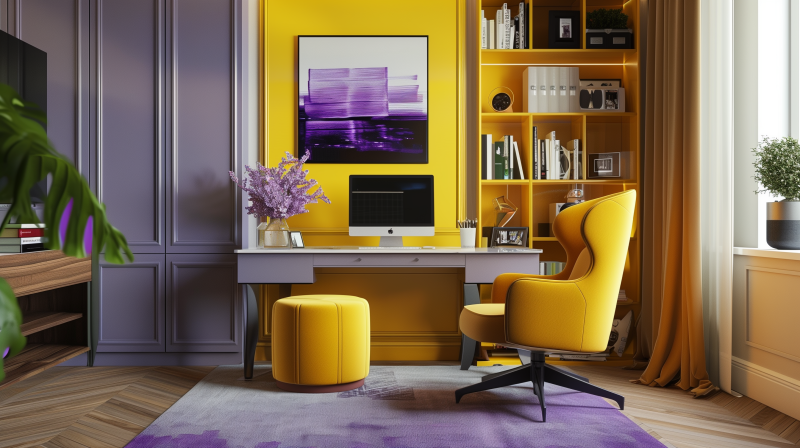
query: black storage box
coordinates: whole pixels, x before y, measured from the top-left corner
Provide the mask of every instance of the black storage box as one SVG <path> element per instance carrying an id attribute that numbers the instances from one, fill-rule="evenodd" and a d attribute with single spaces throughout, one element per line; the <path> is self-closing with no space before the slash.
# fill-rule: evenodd
<path id="1" fill-rule="evenodd" d="M 611 49 L 615 48 L 622 49 L 633 49 L 633 33 L 631 29 L 611 29 L 607 30 L 599 29 L 586 29 L 586 49 Z"/>

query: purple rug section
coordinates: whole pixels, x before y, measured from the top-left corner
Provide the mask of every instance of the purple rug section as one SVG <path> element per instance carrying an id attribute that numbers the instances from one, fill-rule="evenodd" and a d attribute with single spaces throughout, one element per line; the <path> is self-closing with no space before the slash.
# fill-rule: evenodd
<path id="1" fill-rule="evenodd" d="M 295 394 L 278 389 L 267 366 L 258 366 L 254 381 L 243 381 L 241 366 L 221 366 L 215 370 L 132 441 L 128 446 L 133 448 L 156 447 L 284 448 L 333 447 L 371 448 L 433 447 L 631 447 L 644 448 L 664 446 L 602 398 L 546 384 L 547 422 L 542 422 L 539 404 L 529 383 L 467 395 L 456 405 L 454 397 L 455 389 L 480 381 L 481 376 L 508 368 L 488 367 L 460 371 L 456 366 L 373 366 L 363 387 L 349 392 L 322 394 Z"/>

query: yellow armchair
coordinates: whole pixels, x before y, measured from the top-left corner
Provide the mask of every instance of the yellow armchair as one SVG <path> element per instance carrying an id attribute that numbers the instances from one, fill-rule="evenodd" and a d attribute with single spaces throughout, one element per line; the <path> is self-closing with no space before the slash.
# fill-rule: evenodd
<path id="1" fill-rule="evenodd" d="M 548 276 L 505 274 L 498 276 L 493 285 L 491 304 L 468 305 L 461 313 L 460 324 L 463 334 L 473 339 L 531 351 L 531 363 L 518 368 L 485 377 L 482 382 L 456 391 L 457 403 L 466 394 L 532 380 L 542 411 L 542 420 L 546 420 L 544 389 L 545 382 L 613 399 L 623 408 L 625 398 L 590 384 L 587 379 L 544 363 L 545 353 L 595 353 L 606 349 L 622 277 L 634 215 L 636 192 L 632 190 L 585 202 L 561 211 L 554 224 L 554 233 L 568 255 L 565 269 L 559 274 Z"/>

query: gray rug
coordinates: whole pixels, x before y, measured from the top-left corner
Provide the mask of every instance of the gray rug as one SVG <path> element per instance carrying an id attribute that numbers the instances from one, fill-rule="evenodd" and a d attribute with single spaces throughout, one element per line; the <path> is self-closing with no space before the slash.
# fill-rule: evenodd
<path id="1" fill-rule="evenodd" d="M 221 366 L 213 371 L 130 443 L 129 447 L 235 447 L 279 448 L 302 447 L 562 447 L 664 447 L 659 442 L 601 398 L 546 384 L 548 422 L 542 423 L 538 402 L 529 383 L 467 395 L 457 405 L 453 396 L 456 389 L 478 382 L 483 375 L 506 369 L 499 367 L 474 367 L 467 371 L 460 371 L 457 366 L 372 366 L 364 386 L 348 392 L 321 394 L 298 394 L 278 390 L 267 365 L 259 365 L 253 381 L 242 381 L 242 366 Z"/>

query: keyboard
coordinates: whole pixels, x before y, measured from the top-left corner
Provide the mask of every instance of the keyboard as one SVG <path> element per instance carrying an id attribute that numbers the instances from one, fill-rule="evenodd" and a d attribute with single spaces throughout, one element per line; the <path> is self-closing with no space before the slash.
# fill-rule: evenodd
<path id="1" fill-rule="evenodd" d="M 396 250 L 394 249 L 403 250 L 417 250 L 422 249 L 422 247 L 402 246 L 393 247 L 375 246 L 370 246 L 366 247 L 358 247 L 359 250 Z"/>

